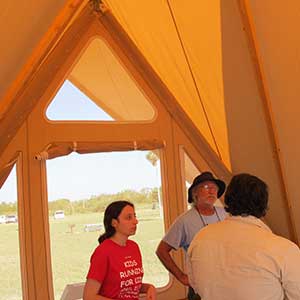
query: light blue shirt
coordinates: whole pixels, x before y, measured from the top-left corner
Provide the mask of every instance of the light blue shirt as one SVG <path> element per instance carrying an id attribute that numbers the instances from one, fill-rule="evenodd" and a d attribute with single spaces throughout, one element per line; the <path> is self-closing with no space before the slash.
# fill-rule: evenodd
<path id="1" fill-rule="evenodd" d="M 224 220 L 227 215 L 223 207 L 215 207 L 215 214 L 210 216 L 199 215 L 197 210 L 194 206 L 182 214 L 177 218 L 164 236 L 163 241 L 175 249 L 183 248 L 186 252 L 192 240 L 198 231 L 204 227 L 208 224 L 216 223 L 216 222 Z"/>

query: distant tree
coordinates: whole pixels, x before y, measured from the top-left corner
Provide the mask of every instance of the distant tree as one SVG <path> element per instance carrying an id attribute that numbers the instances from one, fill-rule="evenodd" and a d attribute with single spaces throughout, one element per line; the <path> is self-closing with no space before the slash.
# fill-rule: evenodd
<path id="1" fill-rule="evenodd" d="M 127 189 L 114 194 L 106 194 L 94 195 L 88 199 L 83 199 L 75 201 L 71 201 L 68 199 L 59 199 L 48 203 L 49 210 L 49 214 L 53 215 L 56 210 L 63 210 L 66 215 L 96 212 L 104 212 L 105 208 L 113 201 L 120 200 L 127 200 L 133 202 L 133 203 L 146 204 L 148 205 L 152 203 L 152 206 L 158 202 L 159 192 L 160 194 L 160 189 L 156 188 L 144 188 L 138 191 Z M 0 206 L 0 212 L 1 210 L 1 204 Z"/>
<path id="2" fill-rule="evenodd" d="M 156 171 L 158 175 L 158 172 L 157 163 L 159 159 L 158 155 L 154 152 L 153 151 L 149 151 L 146 155 L 146 159 L 155 167 L 156 167 Z M 156 208 L 156 204 L 157 202 L 159 203 L 160 211 L 161 211 L 161 196 L 157 189 L 156 196 L 157 194 L 157 200 L 155 200 L 152 196 L 152 209 L 154 209 Z M 162 215 L 162 212 L 160 212 L 161 213 Z"/>
<path id="3" fill-rule="evenodd" d="M 72 214 L 73 211 L 71 201 L 68 199 L 57 199 L 59 200 L 51 201 L 48 204 L 50 214 L 52 214 L 56 211 L 59 210 L 63 210 L 65 214 L 69 215 Z"/>
<path id="4" fill-rule="evenodd" d="M 158 165 L 157 164 L 157 160 L 158 162 L 159 158 L 153 151 L 149 151 L 146 155 L 146 159 L 154 166 Z"/>
<path id="5" fill-rule="evenodd" d="M 159 196 L 159 192 L 158 188 L 154 188 L 151 190 L 150 197 L 151 201 L 154 202 L 158 202 Z"/>
<path id="6" fill-rule="evenodd" d="M 3 202 L 1 203 L 0 204 L 0 215 L 17 214 L 17 203 L 15 202 L 11 202 L 5 203 L 7 202 Z"/>

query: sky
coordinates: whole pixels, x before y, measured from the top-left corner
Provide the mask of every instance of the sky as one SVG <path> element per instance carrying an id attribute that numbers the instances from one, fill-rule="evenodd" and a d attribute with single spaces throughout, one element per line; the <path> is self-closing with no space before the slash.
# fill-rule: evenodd
<path id="1" fill-rule="evenodd" d="M 104 120 L 109 121 L 113 120 L 110 116 L 71 83 L 70 81 L 66 80 L 48 107 L 46 112 L 46 116 L 51 120 Z"/>
<path id="2" fill-rule="evenodd" d="M 159 164 L 155 168 L 146 158 L 147 151 L 131 151 L 129 152 L 118 152 L 87 154 L 81 154 L 73 153 L 67 156 L 57 158 L 47 161 L 48 200 L 51 201 L 63 198 L 73 200 L 87 199 L 93 196 L 105 193 L 115 193 L 127 189 L 131 189 L 139 191 L 143 188 L 152 188 L 161 185 L 160 169 Z M 80 120 L 112 120 L 111 117 L 104 112 L 88 98 L 73 86 L 70 82 L 66 81 L 53 100 L 47 110 L 47 117 L 53 120 L 61 119 L 70 120 L 75 119 Z M 14 168 L 9 177 L 0 190 L 0 202 L 15 202 L 17 198 L 16 191 L 16 172 Z M 72 102 L 70 106 L 70 98 Z"/>
<path id="3" fill-rule="evenodd" d="M 160 179 L 158 168 L 153 166 L 145 157 L 147 151 L 131 151 L 129 152 L 97 153 L 98 154 L 72 154 L 68 156 L 47 161 L 47 173 L 49 200 L 60 198 L 66 198 L 73 200 L 85 199 L 103 193 L 115 193 L 127 189 L 131 189 L 139 191 L 143 188 L 152 188 L 158 186 Z"/>

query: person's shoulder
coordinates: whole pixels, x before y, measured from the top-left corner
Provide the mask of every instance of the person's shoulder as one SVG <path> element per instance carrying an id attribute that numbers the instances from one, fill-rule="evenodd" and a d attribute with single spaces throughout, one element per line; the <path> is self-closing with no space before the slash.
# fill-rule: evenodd
<path id="1" fill-rule="evenodd" d="M 110 251 L 105 247 L 106 246 L 102 244 L 105 242 L 103 242 L 97 246 L 94 250 L 90 258 L 92 260 L 90 261 L 95 261 L 99 259 L 100 257 L 105 258 L 103 257 L 107 257 L 107 256 Z"/>
<path id="2" fill-rule="evenodd" d="M 137 242 L 134 241 L 130 239 L 128 239 L 127 242 L 128 245 L 134 246 L 138 246 Z"/>
<path id="3" fill-rule="evenodd" d="M 300 250 L 298 245 L 291 241 L 283 237 L 273 234 L 271 242 L 269 245 L 269 250 L 275 257 L 279 257 L 280 261 L 285 264 L 291 266 L 289 267 L 294 266 L 291 268 L 297 268 L 299 271 L 300 265 Z"/>
<path id="4" fill-rule="evenodd" d="M 99 253 L 103 254 L 109 252 L 113 246 L 114 245 L 112 241 L 109 239 L 107 239 L 105 240 L 95 248 L 94 253 Z"/>
<path id="5" fill-rule="evenodd" d="M 178 216 L 176 220 L 180 220 L 189 219 L 191 216 L 196 215 L 198 216 L 198 213 L 194 206 L 192 206 L 192 207 L 182 213 Z"/>
<path id="6" fill-rule="evenodd" d="M 173 225 L 177 225 L 174 227 L 180 227 L 185 226 L 189 224 L 194 223 L 194 225 L 196 225 L 200 219 L 199 218 L 199 214 L 197 210 L 193 205 L 192 207 L 187 210 L 178 216 L 175 220 L 173 224 Z"/>
<path id="7" fill-rule="evenodd" d="M 176 228 L 184 226 L 184 225 L 192 219 L 194 219 L 196 214 L 198 214 L 194 207 L 190 208 L 186 211 L 182 213 L 176 218 L 172 224 L 171 228 L 175 229 Z"/>
<path id="8" fill-rule="evenodd" d="M 271 232 L 270 233 L 271 237 L 272 235 L 272 240 L 278 247 L 279 248 L 283 250 L 294 250 L 299 251 L 299 255 L 300 254 L 300 250 L 297 244 L 296 244 L 290 240 L 286 238 L 275 234 Z"/>
<path id="9" fill-rule="evenodd" d="M 127 246 L 136 248 L 140 248 L 139 247 L 138 243 L 130 239 L 128 239 L 127 242 Z"/>

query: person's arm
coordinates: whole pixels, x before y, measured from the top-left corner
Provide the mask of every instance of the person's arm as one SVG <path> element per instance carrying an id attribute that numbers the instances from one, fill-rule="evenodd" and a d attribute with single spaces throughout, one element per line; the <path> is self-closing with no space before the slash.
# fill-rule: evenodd
<path id="1" fill-rule="evenodd" d="M 169 272 L 170 272 L 184 285 L 189 286 L 189 282 L 188 277 L 176 264 L 170 254 L 170 251 L 174 249 L 168 244 L 162 240 L 158 246 L 156 252 L 156 254 L 162 263 L 166 268 Z"/>
<path id="2" fill-rule="evenodd" d="M 156 300 L 156 288 L 151 284 L 146 283 L 142 283 L 141 290 L 140 288 L 140 293 L 145 293 L 146 295 L 146 300 Z"/>
<path id="3" fill-rule="evenodd" d="M 86 283 L 85 284 L 83 295 L 83 300 L 114 300 L 110 298 L 109 298 L 99 295 L 98 294 L 99 291 L 101 286 L 101 283 L 95 280 L 91 279 L 87 279 Z"/>

